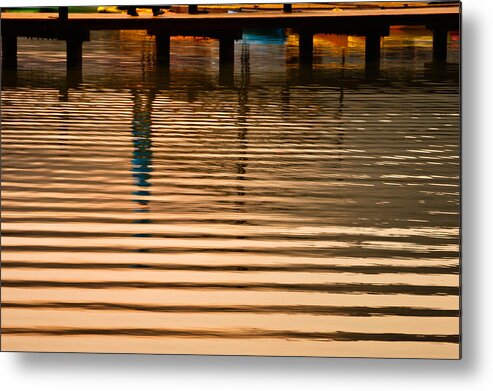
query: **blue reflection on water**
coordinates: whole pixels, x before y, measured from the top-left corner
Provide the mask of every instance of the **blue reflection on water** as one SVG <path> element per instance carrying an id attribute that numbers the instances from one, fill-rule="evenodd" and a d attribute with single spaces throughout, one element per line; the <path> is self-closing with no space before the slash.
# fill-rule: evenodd
<path id="1" fill-rule="evenodd" d="M 131 162 L 132 166 L 131 168 L 132 174 L 137 190 L 133 191 L 131 195 L 136 196 L 131 200 L 139 205 L 133 211 L 136 213 L 149 213 L 150 209 L 150 200 L 148 199 L 152 194 L 149 189 L 152 185 L 151 181 L 153 168 L 152 167 L 152 123 L 151 119 L 152 107 L 152 103 L 154 99 L 154 95 L 152 91 L 132 89 L 133 101 L 133 109 L 132 134 L 133 150 Z M 148 224 L 152 223 L 152 219 L 138 219 L 133 221 L 134 224 Z M 151 237 L 152 235 L 146 232 L 133 234 L 134 237 Z M 150 249 L 137 249 L 136 252 L 148 252 Z"/>

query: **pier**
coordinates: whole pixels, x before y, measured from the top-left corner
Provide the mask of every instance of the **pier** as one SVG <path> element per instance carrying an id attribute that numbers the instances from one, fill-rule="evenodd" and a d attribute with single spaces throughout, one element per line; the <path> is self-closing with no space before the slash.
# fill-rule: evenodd
<path id="1" fill-rule="evenodd" d="M 343 34 L 366 37 L 365 63 L 369 72 L 378 72 L 380 65 L 381 39 L 389 34 L 390 26 L 426 26 L 433 37 L 433 52 L 432 57 L 434 63 L 445 63 L 447 56 L 447 31 L 458 30 L 460 26 L 460 6 L 456 6 L 436 6 L 387 9 L 346 9 L 337 12 L 330 10 L 306 10 L 295 12 L 289 6 L 277 11 L 265 11 L 226 13 L 168 13 L 159 17 L 143 14 L 137 18 L 123 14 L 68 14 L 62 6 L 59 13 L 3 13 L 1 23 L 2 45 L 2 64 L 4 68 L 15 69 L 17 65 L 17 37 L 54 39 L 66 41 L 66 60 L 67 68 L 80 68 L 83 63 L 83 44 L 90 40 L 90 32 L 97 30 L 144 30 L 155 38 L 156 63 L 167 68 L 170 60 L 170 37 L 175 36 L 190 36 L 214 38 L 219 41 L 219 60 L 220 74 L 227 78 L 233 73 L 234 41 L 242 38 L 243 29 L 288 28 L 297 33 L 299 37 L 299 62 L 305 68 L 311 66 L 313 59 L 313 35 L 318 34 Z"/>

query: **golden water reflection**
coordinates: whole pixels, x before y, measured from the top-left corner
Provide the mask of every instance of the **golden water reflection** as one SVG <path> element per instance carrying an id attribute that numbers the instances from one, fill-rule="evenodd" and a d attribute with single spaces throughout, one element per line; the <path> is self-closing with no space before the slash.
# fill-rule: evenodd
<path id="1" fill-rule="evenodd" d="M 398 357 L 458 358 L 459 348 L 459 125 L 458 42 L 450 36 L 448 65 L 438 72 L 431 65 L 431 38 L 424 29 L 395 30 L 384 41 L 380 78 L 368 80 L 364 71 L 364 47 L 357 37 L 315 36 L 315 62 L 309 74 L 301 74 L 296 62 L 296 40 L 279 32 L 253 33 L 238 43 L 233 84 L 220 84 L 217 67 L 217 44 L 214 40 L 172 39 L 171 68 L 166 72 L 154 66 L 152 39 L 143 32 L 96 32 L 86 47 L 83 72 L 66 77 L 59 42 L 19 40 L 19 70 L 2 87 L 2 201 L 3 205 L 2 350 Z"/>

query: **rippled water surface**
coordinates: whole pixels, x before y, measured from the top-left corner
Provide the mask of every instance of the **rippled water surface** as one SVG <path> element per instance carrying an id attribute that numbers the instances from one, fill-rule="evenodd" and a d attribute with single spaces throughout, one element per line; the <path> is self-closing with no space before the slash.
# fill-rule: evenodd
<path id="1" fill-rule="evenodd" d="M 448 65 L 440 68 L 431 66 L 431 37 L 428 31 L 394 29 L 384 41 L 381 75 L 365 75 L 363 38 L 339 36 L 315 36 L 315 60 L 312 71 L 297 66 L 297 37 L 281 31 L 249 32 L 244 40 L 236 42 L 234 78 L 218 74 L 218 43 L 209 39 L 172 38 L 170 72 L 154 67 L 154 40 L 143 32 L 94 32 L 84 47 L 84 70 L 65 73 L 64 42 L 19 39 L 19 70 L 4 73 L 2 91 L 2 203 L 3 211 L 2 316 L 2 350 L 16 350 L 398 357 L 457 357 L 459 349 L 459 50 L 456 36 L 450 35 Z"/>

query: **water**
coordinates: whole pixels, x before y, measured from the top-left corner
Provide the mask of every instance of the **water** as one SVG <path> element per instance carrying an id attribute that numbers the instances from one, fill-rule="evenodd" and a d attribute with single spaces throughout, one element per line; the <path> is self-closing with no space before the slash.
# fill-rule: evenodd
<path id="1" fill-rule="evenodd" d="M 153 39 L 142 32 L 92 32 L 92 41 L 84 44 L 84 71 L 65 74 L 63 42 L 19 39 L 19 71 L 4 74 L 2 92 L 2 179 L 3 185 L 2 350 L 344 356 L 457 358 L 459 352 L 459 74 L 459 47 L 455 36 L 450 37 L 447 68 L 431 66 L 431 37 L 425 29 L 396 30 L 383 43 L 382 74 L 372 77 L 365 76 L 363 39 L 355 37 L 316 35 L 313 71 L 298 68 L 296 36 L 273 31 L 268 33 L 250 32 L 246 40 L 237 42 L 234 80 L 218 76 L 218 44 L 212 39 L 172 38 L 170 75 L 154 66 Z"/>

